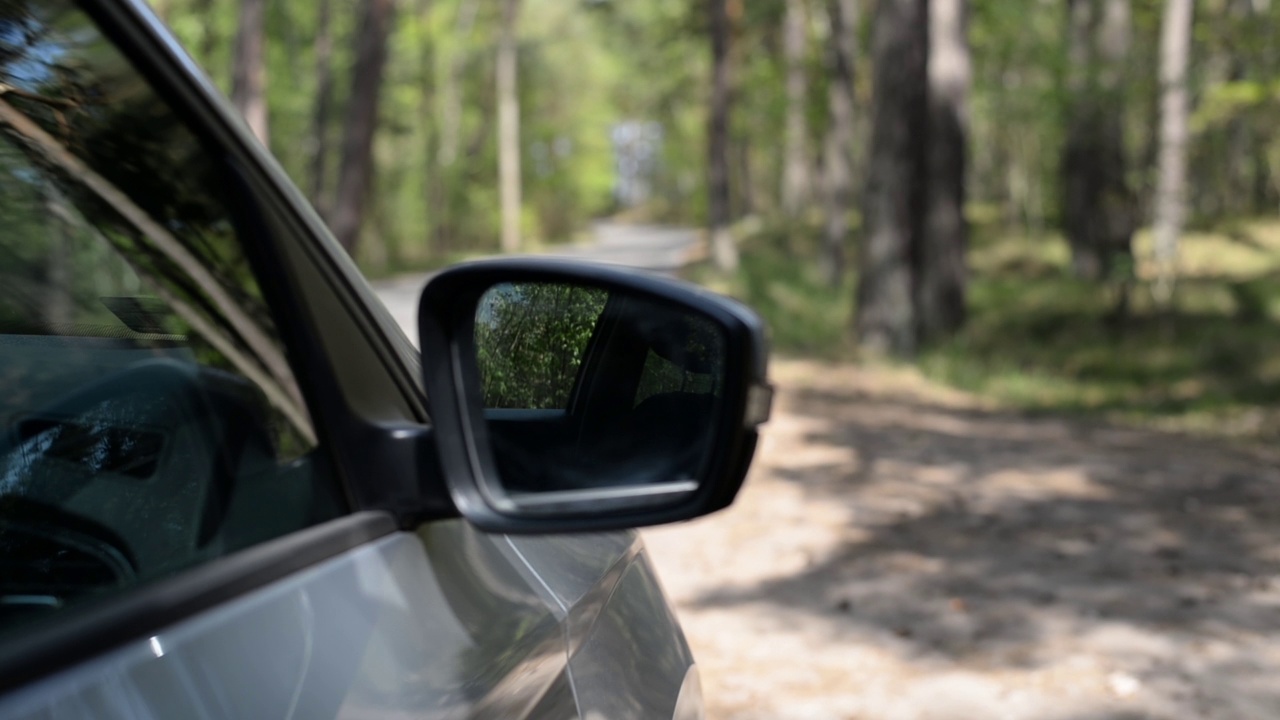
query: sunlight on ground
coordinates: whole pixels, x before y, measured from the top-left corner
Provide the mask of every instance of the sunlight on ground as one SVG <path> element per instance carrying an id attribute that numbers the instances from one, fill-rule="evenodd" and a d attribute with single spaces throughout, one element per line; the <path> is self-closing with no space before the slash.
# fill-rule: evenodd
<path id="1" fill-rule="evenodd" d="M 1002 411 L 974 397 L 934 385 L 913 371 L 782 360 L 772 373 L 781 390 L 779 406 L 743 495 L 731 509 L 700 521 L 646 531 L 646 540 L 701 665 L 712 720 L 783 718 L 998 718 L 1203 717 L 1262 718 L 1280 715 L 1280 695 L 1273 683 L 1280 661 L 1280 475 L 1274 458 L 1181 436 Z"/>

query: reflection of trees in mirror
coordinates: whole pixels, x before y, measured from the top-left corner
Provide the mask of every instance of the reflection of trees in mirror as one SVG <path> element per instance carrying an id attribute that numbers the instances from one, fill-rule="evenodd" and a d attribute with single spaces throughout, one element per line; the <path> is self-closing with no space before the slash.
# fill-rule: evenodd
<path id="1" fill-rule="evenodd" d="M 554 283 L 505 283 L 492 287 L 483 297 L 476 312 L 475 335 L 478 362 L 486 408 L 565 409 L 584 353 L 609 294 L 601 289 Z"/>

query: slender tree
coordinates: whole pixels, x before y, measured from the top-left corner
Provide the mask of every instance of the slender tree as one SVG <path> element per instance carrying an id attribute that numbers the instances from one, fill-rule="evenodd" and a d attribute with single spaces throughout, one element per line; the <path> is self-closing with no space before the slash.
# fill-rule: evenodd
<path id="1" fill-rule="evenodd" d="M 822 154 L 823 238 L 822 268 L 824 277 L 833 288 L 843 281 L 845 269 L 845 247 L 848 231 L 848 217 L 853 198 L 853 162 L 855 93 L 854 78 L 857 44 L 858 0 L 826 0 L 829 29 L 827 56 L 828 77 L 827 90 L 828 122 L 824 137 Z"/>
<path id="2" fill-rule="evenodd" d="M 1068 86 L 1069 100 L 1066 137 L 1062 160 L 1063 224 L 1072 252 L 1073 268 L 1079 277 L 1096 280 L 1126 276 L 1132 260 L 1131 240 L 1135 224 L 1133 195 L 1128 183 L 1123 121 L 1127 92 L 1125 81 L 1131 41 L 1130 0 L 1068 0 Z"/>
<path id="3" fill-rule="evenodd" d="M 440 148 L 438 159 L 441 168 L 450 168 L 457 159 L 460 140 L 462 105 L 461 85 L 463 84 L 467 53 L 465 47 L 453 52 L 448 60 L 440 91 Z M 479 3 L 465 1 L 458 4 L 453 34 L 457 40 L 464 43 L 470 38 L 475 22 Z"/>
<path id="4" fill-rule="evenodd" d="M 968 96 L 971 79 L 968 36 L 968 0 L 929 0 L 928 108 L 929 112 L 926 201 L 924 227 L 917 256 L 916 307 L 920 342 L 935 341 L 957 330 L 965 320 L 965 301 L 967 226 L 964 213 L 968 120 Z"/>
<path id="5" fill-rule="evenodd" d="M 443 60 L 444 68 L 436 98 L 439 116 L 436 161 L 437 171 L 432 182 L 432 188 L 437 197 L 432 201 L 434 250 L 443 256 L 454 243 L 458 223 L 459 207 L 452 199 L 462 195 L 454 188 L 460 175 L 456 164 L 464 144 L 462 136 L 463 102 L 470 47 L 480 2 L 461 2 L 457 4 L 452 30 L 453 42 L 449 44 Z M 487 129 L 475 136 L 483 141 L 491 132 Z"/>
<path id="6" fill-rule="evenodd" d="M 373 141 L 378 123 L 378 111 L 387 55 L 387 45 L 395 10 L 394 0 L 366 0 L 362 3 L 361 18 L 356 36 L 355 59 L 352 69 L 350 98 L 344 123 L 339 174 L 330 222 L 334 234 L 348 252 L 353 253 L 358 242 L 373 176 Z"/>
<path id="7" fill-rule="evenodd" d="M 197 46 L 198 60 L 207 67 L 213 62 L 214 51 L 218 44 L 219 38 L 215 29 L 215 24 L 210 20 L 213 9 L 213 0 L 195 0 L 192 7 L 193 14 L 200 18 L 204 18 L 206 22 L 202 25 L 200 40 Z"/>
<path id="8" fill-rule="evenodd" d="M 927 71 L 928 29 L 926 0 L 878 0 L 873 26 L 873 74 L 872 123 L 863 211 L 865 231 L 861 240 L 855 328 L 859 345 L 870 352 L 909 356 L 917 349 L 917 332 L 913 288 L 913 257 L 921 233 L 927 138 Z"/>
<path id="9" fill-rule="evenodd" d="M 65 199 L 55 186 L 48 182 L 42 189 L 45 197 L 48 246 L 45 270 L 44 296 L 40 305 L 44 323 L 54 332 L 60 332 L 73 321 L 75 310 L 71 291 L 75 287 L 72 273 L 73 241 L 75 224 L 66 222 L 68 214 L 59 211 L 65 208 Z"/>
<path id="10" fill-rule="evenodd" d="M 785 68 L 785 86 L 786 106 L 783 171 L 781 194 L 783 212 L 791 216 L 799 214 L 806 202 L 810 184 L 809 171 L 810 167 L 806 111 L 808 89 L 806 64 L 808 49 L 807 15 L 806 0 L 787 0 L 782 35 L 783 57 Z"/>
<path id="11" fill-rule="evenodd" d="M 317 28 L 313 49 L 316 68 L 317 85 L 312 115 L 310 144 L 312 153 L 309 171 L 309 195 L 313 204 L 323 215 L 328 207 L 325 196 L 328 148 L 328 132 L 333 100 L 333 80 L 331 10 L 332 0 L 317 0 Z"/>
<path id="12" fill-rule="evenodd" d="M 732 27 L 729 4 L 736 0 L 706 0 L 710 15 L 709 24 L 712 55 L 711 91 L 707 135 L 708 157 L 708 221 L 713 262 L 721 272 L 730 272 L 736 269 L 739 261 L 737 245 L 730 228 L 731 197 L 730 176 L 730 117 L 732 98 L 731 64 L 730 60 Z"/>
<path id="13" fill-rule="evenodd" d="M 1162 21 L 1160 47 L 1160 103 L 1159 152 L 1153 223 L 1158 274 L 1155 293 L 1158 303 L 1167 304 L 1172 298 L 1178 240 L 1185 216 L 1186 150 L 1188 138 L 1188 102 L 1187 73 L 1190 51 L 1194 0 L 1166 0 Z"/>
<path id="14" fill-rule="evenodd" d="M 448 180 L 438 171 L 440 138 L 436 121 L 438 108 L 437 99 L 436 73 L 439 51 L 436 37 L 431 31 L 437 4 L 434 0 L 417 0 L 416 8 L 419 51 L 418 56 L 420 79 L 416 89 L 418 93 L 417 114 L 424 131 L 421 138 L 421 162 L 416 170 L 423 175 L 423 201 L 420 216 L 423 228 L 427 228 L 434 242 L 430 242 L 431 249 L 439 250 L 439 230 L 445 218 L 447 201 L 445 187 Z"/>
<path id="15" fill-rule="evenodd" d="M 517 34 L 520 0 L 503 0 L 496 66 L 496 85 L 498 112 L 498 134 L 499 182 L 501 213 L 501 248 L 506 253 L 519 252 L 521 244 L 520 224 L 522 203 L 521 172 L 520 113 L 517 70 L 518 58 Z"/>
<path id="16" fill-rule="evenodd" d="M 269 144 L 267 90 L 267 75 L 265 51 L 265 20 L 266 0 L 241 0 L 240 12 L 233 59 L 231 97 L 232 103 L 242 115 L 253 132 L 265 146 Z"/>

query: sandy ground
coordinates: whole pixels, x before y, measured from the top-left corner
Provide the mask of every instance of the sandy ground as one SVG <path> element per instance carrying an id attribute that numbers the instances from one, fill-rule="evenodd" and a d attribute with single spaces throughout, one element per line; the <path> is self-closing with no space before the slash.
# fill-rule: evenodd
<path id="1" fill-rule="evenodd" d="M 646 541 L 701 666 L 710 720 L 886 718 L 890 719 L 1045 718 L 1060 720 L 1155 718 L 1280 718 L 1280 457 L 1187 437 L 994 410 L 960 394 L 934 389 L 910 373 L 792 361 L 776 363 L 771 374 L 782 391 L 748 484 L 734 507 L 707 519 L 646 531 Z"/>

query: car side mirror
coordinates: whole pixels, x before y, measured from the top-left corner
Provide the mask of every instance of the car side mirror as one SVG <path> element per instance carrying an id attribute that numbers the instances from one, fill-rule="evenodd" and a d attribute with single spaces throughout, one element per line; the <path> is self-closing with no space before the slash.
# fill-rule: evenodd
<path id="1" fill-rule="evenodd" d="M 753 312 L 735 301 L 674 280 L 582 262 L 523 258 L 482 261 L 454 267 L 431 278 L 422 294 L 418 313 L 424 375 L 440 461 L 454 503 L 462 515 L 484 530 L 498 532 L 573 532 L 643 526 L 688 519 L 728 506 L 740 487 L 757 443 L 757 426 L 767 419 L 773 393 L 766 379 L 766 353 L 761 322 Z"/>

